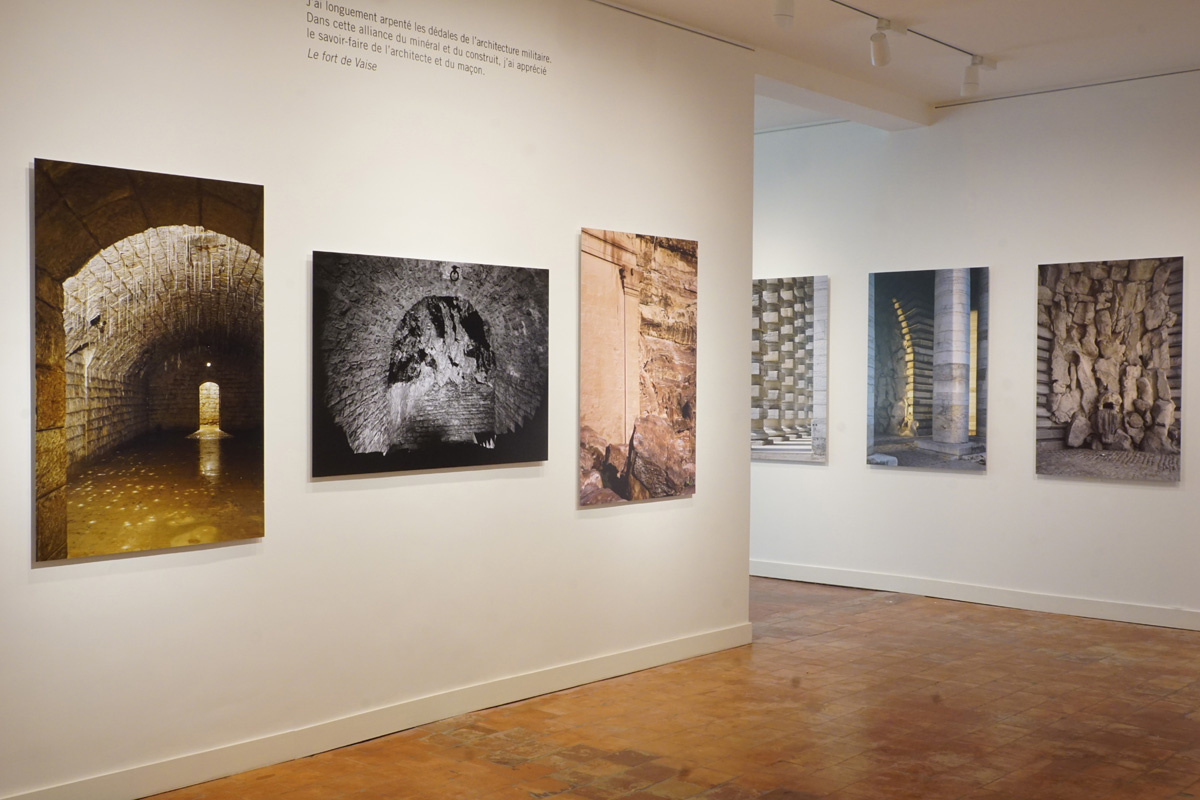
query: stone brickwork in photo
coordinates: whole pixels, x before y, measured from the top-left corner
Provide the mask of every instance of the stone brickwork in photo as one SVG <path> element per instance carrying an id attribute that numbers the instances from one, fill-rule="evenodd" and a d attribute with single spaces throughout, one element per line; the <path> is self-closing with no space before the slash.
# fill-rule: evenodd
<path id="1" fill-rule="evenodd" d="M 693 494 L 695 489 L 696 344 L 697 243 L 689 240 L 586 229 L 581 233 L 580 326 L 580 504 L 584 506 Z"/>
<path id="2" fill-rule="evenodd" d="M 1038 473 L 1093 477 L 1178 481 L 1181 429 L 1183 266 L 1181 257 L 1137 260 L 1053 264 L 1039 266 L 1038 301 Z M 1119 460 L 1101 457 L 1097 453 L 1143 453 L 1149 456 Z"/>
<path id="3" fill-rule="evenodd" d="M 983 469 L 985 464 L 987 411 L 989 270 L 985 267 L 871 274 L 870 279 L 870 318 L 868 336 L 868 462 L 876 465 L 932 467 L 950 469 Z"/>
<path id="4" fill-rule="evenodd" d="M 220 365 L 235 357 L 257 377 L 225 378 L 231 383 L 251 381 L 256 385 L 242 392 L 245 424 L 261 427 L 262 278 L 263 194 L 262 186 L 39 159 L 34 165 L 36 459 L 35 480 L 36 562 L 67 558 L 67 511 L 68 477 L 155 428 L 180 397 L 156 391 L 163 375 L 195 356 Z M 198 381 L 184 393 L 198 414 Z M 196 428 L 195 415 L 186 423 L 176 414 L 171 427 Z"/>
<path id="5" fill-rule="evenodd" d="M 545 459 L 545 407 L 548 389 L 548 272 L 538 269 L 321 252 L 314 253 L 314 476 L 497 463 L 508 441 L 537 442 L 514 457 L 514 462 Z M 358 458 L 374 454 L 381 459 Z"/>

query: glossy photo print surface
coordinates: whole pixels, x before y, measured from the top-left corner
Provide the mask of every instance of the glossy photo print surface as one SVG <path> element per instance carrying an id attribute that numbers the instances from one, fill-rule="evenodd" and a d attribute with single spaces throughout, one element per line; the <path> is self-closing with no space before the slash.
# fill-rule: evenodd
<path id="1" fill-rule="evenodd" d="M 827 448 L 827 381 L 829 280 L 827 276 L 759 279 L 752 282 L 751 401 L 750 438 L 752 460 L 825 463 Z"/>
<path id="2" fill-rule="evenodd" d="M 35 561 L 48 561 L 201 545 L 263 537 L 263 187 L 254 185 L 38 159 L 35 163 L 36 373 L 36 466 Z"/>
<path id="3" fill-rule="evenodd" d="M 312 476 L 319 477 L 544 461 L 547 457 L 549 274 L 540 269 L 323 252 L 313 253 L 313 327 Z"/>
<path id="4" fill-rule="evenodd" d="M 656 498 L 691 496 L 695 491 L 696 393 L 696 333 L 697 242 L 673 238 L 585 229 L 581 233 L 580 314 L 580 506 L 593 506 Z"/>
<path id="5" fill-rule="evenodd" d="M 1167 258 L 1040 265 L 1038 272 L 1038 400 L 1036 470 L 1038 474 L 1115 480 L 1180 481 L 1183 293 L 1183 259 Z"/>
<path id="6" fill-rule="evenodd" d="M 987 417 L 989 273 L 987 267 L 870 274 L 869 278 L 867 462 L 871 465 L 949 470 L 983 471 L 986 467 Z"/>

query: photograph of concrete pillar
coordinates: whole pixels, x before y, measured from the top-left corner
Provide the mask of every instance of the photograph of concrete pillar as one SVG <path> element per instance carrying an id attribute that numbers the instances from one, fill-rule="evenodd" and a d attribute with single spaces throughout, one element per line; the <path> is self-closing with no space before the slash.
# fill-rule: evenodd
<path id="1" fill-rule="evenodd" d="M 589 229 L 581 232 L 580 323 L 580 506 L 591 506 L 657 498 L 691 496 L 695 490 L 696 340 L 697 242 L 689 240 Z"/>
<path id="2" fill-rule="evenodd" d="M 988 301 L 988 271 L 987 267 L 873 274 L 869 275 L 867 462 L 872 465 L 982 471 L 986 468 Z"/>
<path id="3" fill-rule="evenodd" d="M 1183 259 L 1166 258 L 1039 265 L 1038 278 L 1038 405 L 1036 470 L 1038 474 L 1121 480 L 1180 481 L 1182 351 Z"/>
<path id="4" fill-rule="evenodd" d="M 263 536 L 263 190 L 262 186 L 38 159 L 34 167 L 35 219 L 35 561 L 52 561 L 245 540 Z"/>
<path id="5" fill-rule="evenodd" d="M 538 269 L 325 252 L 313 252 L 313 303 L 314 311 L 312 476 L 320 477 L 545 461 L 548 447 L 548 379 L 549 273 Z"/>
<path id="6" fill-rule="evenodd" d="M 829 280 L 827 276 L 811 277 L 760 279 L 752 281 L 751 404 L 751 460 L 825 463 L 827 447 L 827 381 Z"/>

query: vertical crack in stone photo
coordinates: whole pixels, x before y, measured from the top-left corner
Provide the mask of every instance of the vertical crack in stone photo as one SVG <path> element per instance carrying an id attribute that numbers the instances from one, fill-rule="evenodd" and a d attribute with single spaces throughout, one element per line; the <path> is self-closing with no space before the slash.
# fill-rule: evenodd
<path id="1" fill-rule="evenodd" d="M 696 427 L 696 354 L 697 242 L 689 240 L 586 229 L 581 233 L 580 322 L 580 506 L 590 506 L 656 498 L 690 496 L 695 493 Z"/>
<path id="2" fill-rule="evenodd" d="M 1183 258 L 1167 258 L 1040 265 L 1038 273 L 1038 369 L 1037 470 L 1038 474 L 1121 480 L 1180 481 L 1182 379 Z"/>
<path id="3" fill-rule="evenodd" d="M 750 439 L 752 460 L 825 463 L 827 447 L 828 276 L 760 279 L 752 281 L 752 307 Z"/>
<path id="4" fill-rule="evenodd" d="M 36 470 L 35 561 L 49 561 L 250 539 L 263 536 L 263 384 L 262 187 L 243 184 L 37 159 L 35 163 L 35 304 Z"/>
<path id="5" fill-rule="evenodd" d="M 869 275 L 867 463 L 874 465 L 974 471 L 986 470 L 988 369 L 989 269 L 981 267 L 873 274 Z"/>
<path id="6" fill-rule="evenodd" d="M 541 461 L 547 458 L 548 342 L 548 271 L 536 269 L 323 252 L 313 253 L 314 327 L 312 475 L 316 477 Z"/>

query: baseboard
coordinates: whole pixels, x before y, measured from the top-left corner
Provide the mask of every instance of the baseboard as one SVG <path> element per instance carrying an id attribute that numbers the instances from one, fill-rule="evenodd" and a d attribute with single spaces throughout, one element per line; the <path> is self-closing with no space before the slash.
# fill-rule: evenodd
<path id="1" fill-rule="evenodd" d="M 1200 631 L 1200 611 L 1040 593 L 901 575 L 761 560 L 750 560 L 750 573 L 754 576 L 904 593 L 1020 609 Z"/>
<path id="2" fill-rule="evenodd" d="M 314 754 L 454 716 L 747 644 L 751 639 L 752 627 L 748 622 L 721 629 L 443 692 L 299 729 L 38 790 L 7 796 L 4 800 L 131 800 Z"/>

